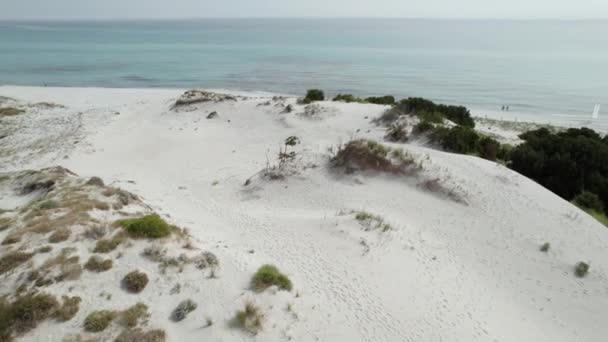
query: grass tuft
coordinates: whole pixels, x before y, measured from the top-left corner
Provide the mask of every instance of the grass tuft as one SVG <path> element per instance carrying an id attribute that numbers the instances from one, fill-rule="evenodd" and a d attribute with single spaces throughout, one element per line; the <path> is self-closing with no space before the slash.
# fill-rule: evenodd
<path id="1" fill-rule="evenodd" d="M 71 297 L 63 296 L 63 302 L 60 308 L 56 311 L 54 315 L 57 320 L 61 322 L 65 322 L 70 320 L 79 312 L 81 299 L 79 296 Z"/>
<path id="2" fill-rule="evenodd" d="M 85 331 L 90 332 L 100 332 L 106 329 L 114 319 L 116 317 L 116 313 L 112 311 L 106 310 L 101 310 L 99 311 L 95 311 L 89 314 L 85 319 L 84 323 L 84 327 Z"/>
<path id="3" fill-rule="evenodd" d="M 278 270 L 276 266 L 272 265 L 263 265 L 257 271 L 252 278 L 251 283 L 251 287 L 256 291 L 263 291 L 269 287 L 275 285 L 280 289 L 283 290 L 291 291 L 292 287 L 292 283 L 289 278 Z"/>
<path id="4" fill-rule="evenodd" d="M 31 259 L 33 255 L 32 253 L 18 252 L 10 252 L 4 255 L 0 260 L 0 275 L 12 270 Z"/>
<path id="5" fill-rule="evenodd" d="M 251 302 L 247 302 L 244 309 L 236 312 L 235 319 L 235 323 L 241 328 L 253 334 L 256 334 L 263 329 L 263 320 L 264 316 L 262 313 L 260 308 Z"/>
<path id="6" fill-rule="evenodd" d="M 193 301 L 189 299 L 188 299 L 179 303 L 179 304 L 174 310 L 172 313 L 171 318 L 173 321 L 177 322 L 181 321 L 186 318 L 186 316 L 197 308 L 197 304 Z"/>
<path id="7" fill-rule="evenodd" d="M 107 271 L 111 269 L 113 265 L 113 263 L 112 259 L 105 259 L 105 260 L 100 257 L 96 255 L 93 256 L 92 255 L 84 266 L 88 271 L 99 273 Z"/>
<path id="8" fill-rule="evenodd" d="M 580 261 L 582 262 L 578 262 L 575 266 L 575 272 L 576 276 L 580 278 L 585 277 L 588 273 L 590 266 L 588 263 L 584 262 Z"/>
<path id="9" fill-rule="evenodd" d="M 124 219 L 116 222 L 127 231 L 131 237 L 140 238 L 161 238 L 170 235 L 171 231 L 171 228 L 168 223 L 163 220 L 158 214 L 152 214 L 140 218 Z"/>

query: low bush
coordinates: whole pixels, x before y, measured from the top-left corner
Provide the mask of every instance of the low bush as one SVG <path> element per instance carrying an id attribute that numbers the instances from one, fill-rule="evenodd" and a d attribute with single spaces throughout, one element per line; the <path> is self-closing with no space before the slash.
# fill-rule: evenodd
<path id="1" fill-rule="evenodd" d="M 252 278 L 251 283 L 251 287 L 256 291 L 263 291 L 271 286 L 277 286 L 279 289 L 284 290 L 291 291 L 292 287 L 292 284 L 289 278 L 278 270 L 275 265 L 263 265 L 257 271 Z"/>
<path id="2" fill-rule="evenodd" d="M 394 106 L 384 111 L 378 118 L 374 119 L 374 121 L 378 124 L 387 125 L 391 123 L 393 123 L 402 115 L 404 115 L 404 113 L 396 107 Z"/>
<path id="3" fill-rule="evenodd" d="M 92 177 L 84 184 L 94 186 L 101 187 L 105 186 L 105 185 L 102 179 L 99 177 L 93 176 L 95 177 Z"/>
<path id="4" fill-rule="evenodd" d="M 391 105 L 395 104 L 395 100 L 394 96 L 388 95 L 387 96 L 375 97 L 366 97 L 365 102 L 382 105 Z"/>
<path id="5" fill-rule="evenodd" d="M 594 131 L 586 128 L 570 129 L 562 132 L 554 133 L 545 128 L 541 128 L 519 135 L 525 142 L 513 148 L 509 155 L 509 167 L 518 172 L 537 182 L 566 200 L 571 201 L 578 195 L 585 191 L 596 194 L 602 202 L 602 207 L 606 207 L 608 200 L 608 162 L 608 144 Z M 589 204 L 597 207 L 597 203 L 587 195 L 579 200 L 591 200 Z"/>
<path id="6" fill-rule="evenodd" d="M 54 315 L 57 320 L 63 322 L 69 321 L 79 312 L 80 306 L 81 298 L 77 296 L 73 297 L 63 296 L 63 302 L 60 308 L 56 311 Z"/>
<path id="7" fill-rule="evenodd" d="M 92 255 L 84 266 L 88 271 L 95 272 L 99 273 L 107 271 L 111 269 L 113 265 L 113 263 L 112 259 L 105 259 L 105 260 L 98 256 L 94 255 L 93 257 Z"/>
<path id="8" fill-rule="evenodd" d="M 171 231 L 171 228 L 168 223 L 163 220 L 158 214 L 152 214 L 143 217 L 130 219 L 125 219 L 117 221 L 118 224 L 126 230 L 131 237 L 140 238 L 161 238 L 170 235 Z"/>
<path id="9" fill-rule="evenodd" d="M 360 98 L 356 97 L 351 94 L 337 94 L 333 99 L 333 101 L 337 101 L 349 103 L 353 102 L 357 102 L 359 103 L 365 101 Z"/>
<path id="10" fill-rule="evenodd" d="M 140 293 L 147 285 L 149 280 L 147 275 L 145 273 L 138 271 L 132 271 L 125 276 L 122 281 L 123 286 L 128 292 L 135 293 Z"/>
<path id="11" fill-rule="evenodd" d="M 438 112 L 420 111 L 422 112 L 417 112 L 415 115 L 419 117 L 421 121 L 431 123 L 436 123 L 440 124 L 444 122 L 444 116 L 442 113 Z"/>
<path id="12" fill-rule="evenodd" d="M 361 225 L 367 230 L 377 229 L 381 229 L 382 232 L 386 232 L 393 229 L 391 225 L 385 222 L 381 216 L 375 215 L 365 211 L 360 211 L 355 213 L 355 219 L 360 222 Z"/>
<path id="13" fill-rule="evenodd" d="M 500 148 L 500 143 L 494 139 L 487 137 L 482 137 L 479 141 L 479 145 L 478 147 L 480 156 L 485 159 L 492 161 L 496 161 L 498 157 Z"/>
<path id="14" fill-rule="evenodd" d="M 263 320 L 264 316 L 261 311 L 261 309 L 251 302 L 247 302 L 244 309 L 236 312 L 235 318 L 235 322 L 238 326 L 244 330 L 253 334 L 256 334 L 263 329 Z"/>
<path id="15" fill-rule="evenodd" d="M 411 98 L 402 100 L 396 104 L 397 106 L 402 112 L 415 114 L 423 112 L 435 113 L 436 112 L 440 113 L 447 119 L 459 125 L 472 128 L 475 128 L 475 123 L 469 111 L 466 107 L 449 105 L 437 104 L 429 100 L 422 98 Z"/>
<path id="16" fill-rule="evenodd" d="M 105 310 L 101 310 L 99 311 L 95 311 L 89 314 L 85 319 L 84 323 L 84 327 L 87 332 L 100 332 L 106 329 L 115 318 L 117 314 L 113 311 Z"/>
<path id="17" fill-rule="evenodd" d="M 148 310 L 148 306 L 140 302 L 132 306 L 121 312 L 120 317 L 121 324 L 127 327 L 131 328 L 135 327 L 140 324 L 144 320 L 146 320 L 149 316 Z"/>
<path id="18" fill-rule="evenodd" d="M 197 304 L 193 301 L 189 299 L 188 299 L 179 303 L 179 304 L 173 311 L 171 315 L 171 319 L 176 322 L 178 322 L 184 320 L 189 313 L 193 312 L 197 308 Z"/>
<path id="19" fill-rule="evenodd" d="M 575 266 L 575 272 L 576 276 L 581 278 L 586 276 L 588 273 L 590 266 L 588 263 L 584 262 L 578 262 Z"/>
<path id="20" fill-rule="evenodd" d="M 302 103 L 307 104 L 309 104 L 316 101 L 324 101 L 325 97 L 324 93 L 322 90 L 316 89 L 309 89 L 306 95 L 302 101 Z"/>
<path id="21" fill-rule="evenodd" d="M 418 135 L 426 133 L 432 131 L 435 127 L 433 124 L 427 121 L 422 121 L 420 122 L 414 126 L 412 133 L 416 135 Z"/>

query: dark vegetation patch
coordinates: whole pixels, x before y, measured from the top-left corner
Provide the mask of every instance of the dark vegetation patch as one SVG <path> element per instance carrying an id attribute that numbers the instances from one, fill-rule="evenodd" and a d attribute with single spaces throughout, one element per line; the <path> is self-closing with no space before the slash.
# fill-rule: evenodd
<path id="1" fill-rule="evenodd" d="M 306 95 L 300 102 L 303 104 L 309 104 L 313 102 L 319 101 L 323 101 L 325 100 L 325 96 L 323 91 L 319 89 L 309 89 L 306 94 Z"/>
<path id="2" fill-rule="evenodd" d="M 128 308 L 121 312 L 120 317 L 120 323 L 126 327 L 133 328 L 137 326 L 142 323 L 149 318 L 148 306 L 143 303 L 139 302 L 134 305 Z"/>
<path id="3" fill-rule="evenodd" d="M 139 271 L 132 271 L 125 276 L 122 280 L 122 284 L 125 289 L 129 292 L 134 293 L 140 293 L 147 285 L 149 281 L 147 274 Z"/>
<path id="4" fill-rule="evenodd" d="M 377 97 L 373 97 L 361 98 L 355 96 L 351 94 L 337 94 L 333 99 L 333 101 L 337 101 L 349 103 L 355 102 L 356 103 L 369 103 L 383 105 L 391 105 L 395 104 L 395 100 L 394 96 L 389 95 Z"/>
<path id="5" fill-rule="evenodd" d="M 121 244 L 127 239 L 125 232 L 118 232 L 111 237 L 106 239 L 101 239 L 97 241 L 93 251 L 95 253 L 109 253 L 113 251 Z"/>
<path id="6" fill-rule="evenodd" d="M 534 180 L 563 198 L 570 201 L 574 200 L 577 205 L 601 215 L 605 214 L 604 208 L 608 202 L 608 137 L 602 137 L 594 131 L 588 128 L 570 129 L 562 132 L 554 133 L 545 128 L 541 128 L 519 135 L 525 142 L 513 148 L 509 154 L 509 167 L 518 172 Z"/>
<path id="7" fill-rule="evenodd" d="M 582 262 L 578 262 L 575 266 L 575 272 L 576 276 L 580 278 L 584 277 L 588 274 L 590 266 L 588 263 L 584 262 L 580 261 Z"/>
<path id="8" fill-rule="evenodd" d="M 279 289 L 284 290 L 291 291 L 292 287 L 292 284 L 289 278 L 284 274 L 279 271 L 276 266 L 272 265 L 263 265 L 257 271 L 252 278 L 251 283 L 251 288 L 257 291 L 263 291 L 271 286 L 277 286 Z"/>
<path id="9" fill-rule="evenodd" d="M 460 106 L 437 104 L 427 99 L 416 97 L 412 97 L 399 101 L 395 106 L 402 112 L 408 114 L 415 114 L 417 115 L 427 113 L 424 115 L 440 115 L 449 120 L 461 126 L 473 128 L 475 127 L 475 123 L 469 111 L 466 107 Z"/>

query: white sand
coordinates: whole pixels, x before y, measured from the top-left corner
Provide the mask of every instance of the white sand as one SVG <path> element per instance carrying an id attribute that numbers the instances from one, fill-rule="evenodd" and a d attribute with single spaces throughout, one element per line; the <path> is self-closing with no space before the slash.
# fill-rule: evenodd
<path id="1" fill-rule="evenodd" d="M 402 146 L 423 161 L 425 178 L 440 177 L 442 184 L 462 195 L 466 205 L 426 191 L 406 179 L 382 176 L 338 175 L 328 169 L 328 149 L 357 136 L 381 140 L 384 130 L 369 122 L 384 110 L 384 106 L 322 102 L 321 106 L 328 109 L 317 119 L 302 117 L 303 107 L 288 99 L 296 111 L 280 115 L 281 107 L 257 105 L 270 99 L 256 95 L 244 101 L 198 104 L 194 111 L 170 111 L 181 90 L 0 87 L 0 95 L 31 103 L 43 101 L 63 104 L 66 109 L 32 110 L 22 116 L 7 119 L 22 128 L 12 136 L 0 140 L 0 146 L 21 149 L 20 158 L 1 157 L 0 171 L 61 165 L 84 177 L 96 176 L 139 195 L 158 212 L 170 216 L 170 222 L 188 228 L 201 245 L 218 256 L 222 265 L 217 280 L 198 279 L 188 272 L 156 281 L 137 298 L 151 306 L 153 327 L 166 329 L 170 341 L 372 341 L 582 341 L 604 341 L 608 333 L 608 230 L 574 206 L 526 178 L 498 164 L 470 156 L 450 154 L 413 145 Z M 300 165 L 317 164 L 283 181 L 264 181 L 255 177 L 247 188 L 242 184 L 265 167 L 268 159 L 272 164 L 282 140 L 295 134 L 303 142 L 294 149 L 301 155 Z M 263 263 L 273 263 L 290 276 L 295 288 L 292 292 L 254 294 L 247 288 L 251 275 Z M 254 338 L 228 324 L 245 299 L 253 298 L 267 313 L 264 330 Z M 166 317 L 183 296 L 169 296 L 167 291 L 175 281 L 187 282 L 188 295 L 199 303 L 199 309 L 181 323 L 173 323 Z M 47 341 L 63 334 L 83 332 L 80 323 L 87 312 L 81 312 L 71 324 L 47 323 L 23 340 Z M 395 229 L 388 232 L 364 231 L 349 210 L 364 210 L 383 216 Z M 592 263 L 588 277 L 579 280 L 572 269 L 578 260 Z M 123 299 L 115 284 L 99 284 L 99 288 L 88 288 L 90 298 L 97 297 L 101 287 Z M 216 322 L 212 327 L 201 329 L 207 315 Z M 538 251 L 544 241 L 552 244 L 548 254 Z M 218 119 L 205 119 L 211 110 L 219 113 Z M 97 302 L 92 299 L 83 311 L 94 309 Z M 144 263 L 135 256 L 125 262 Z M 287 302 L 293 305 L 293 312 L 286 312 Z"/>

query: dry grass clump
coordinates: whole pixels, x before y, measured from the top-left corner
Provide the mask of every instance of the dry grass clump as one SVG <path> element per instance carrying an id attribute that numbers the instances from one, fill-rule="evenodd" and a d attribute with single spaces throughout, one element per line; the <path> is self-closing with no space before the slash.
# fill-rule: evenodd
<path id="1" fill-rule="evenodd" d="M 542 245 L 541 244 L 540 250 L 541 252 L 545 252 L 545 253 L 549 251 L 550 247 L 550 243 L 548 242 L 547 242 Z"/>
<path id="2" fill-rule="evenodd" d="M 33 254 L 34 253 L 30 253 L 15 251 L 6 254 L 0 258 L 0 275 L 1 275 L 16 268 L 22 264 L 28 261 L 32 258 Z"/>
<path id="3" fill-rule="evenodd" d="M 21 241 L 21 234 L 10 234 L 3 240 L 1 244 L 4 245 L 11 245 L 17 243 Z"/>
<path id="4" fill-rule="evenodd" d="M 60 228 L 52 233 L 49 238 L 49 243 L 59 243 L 68 240 L 71 234 L 71 230 L 67 228 Z"/>
<path id="5" fill-rule="evenodd" d="M 21 114 L 26 112 L 24 110 L 12 107 L 1 107 L 0 110 L 0 117 L 2 117 L 15 116 Z"/>
<path id="6" fill-rule="evenodd" d="M 130 236 L 136 238 L 152 238 L 150 239 L 161 238 L 170 235 L 171 231 L 170 225 L 166 222 L 157 214 L 151 214 L 138 218 L 118 220 L 116 223 L 127 231 Z"/>
<path id="7" fill-rule="evenodd" d="M 133 202 L 138 200 L 137 196 L 129 192 L 116 188 L 106 188 L 101 194 L 107 197 L 116 197 L 116 201 L 112 206 L 114 210 L 119 210 Z"/>
<path id="8" fill-rule="evenodd" d="M 186 318 L 186 316 L 197 308 L 197 304 L 193 301 L 189 299 L 188 299 L 179 303 L 179 304 L 174 310 L 171 315 L 171 319 L 176 322 L 182 321 L 182 320 Z"/>
<path id="9" fill-rule="evenodd" d="M 145 331 L 139 328 L 129 329 L 124 331 L 116 338 L 114 342 L 166 342 L 166 334 L 164 330 L 157 329 L 153 330 Z"/>
<path id="10" fill-rule="evenodd" d="M 385 139 L 392 142 L 407 142 L 409 138 L 407 130 L 405 125 L 403 124 L 394 124 L 390 125 L 385 136 Z"/>
<path id="11" fill-rule="evenodd" d="M 95 253 L 108 253 L 113 251 L 121 244 L 125 241 L 127 237 L 124 232 L 120 232 L 108 239 L 102 239 L 97 241 L 94 250 Z"/>
<path id="12" fill-rule="evenodd" d="M 125 276 L 122 281 L 122 285 L 128 292 L 135 293 L 140 293 L 147 285 L 149 281 L 148 277 L 145 273 L 138 271 L 132 271 Z"/>
<path id="13" fill-rule="evenodd" d="M 5 230 L 11 227 L 12 224 L 14 224 L 14 220 L 10 218 L 4 217 L 5 218 L 0 218 L 0 232 Z"/>
<path id="14" fill-rule="evenodd" d="M 113 265 L 113 263 L 112 259 L 105 259 L 105 260 L 100 257 L 96 255 L 94 255 L 89 258 L 87 262 L 84 266 L 88 271 L 99 273 L 107 271 L 111 269 Z"/>
<path id="15" fill-rule="evenodd" d="M 331 160 L 333 167 L 344 169 L 348 173 L 352 173 L 356 171 L 366 171 L 370 170 L 396 174 L 405 174 L 408 170 L 413 169 L 415 165 L 413 157 L 409 155 L 400 149 L 393 149 L 377 142 L 371 140 L 359 139 L 350 141 L 345 145 L 340 147 L 335 155 Z"/>
<path id="16" fill-rule="evenodd" d="M 63 302 L 61 306 L 57 310 L 54 315 L 57 320 L 61 322 L 65 322 L 70 320 L 79 312 L 80 306 L 81 298 L 77 296 L 71 297 L 63 296 Z"/>
<path id="17" fill-rule="evenodd" d="M 90 332 L 100 332 L 106 329 L 110 324 L 116 317 L 116 312 L 107 310 L 101 310 L 99 311 L 95 311 L 89 314 L 85 319 L 84 323 L 84 327 L 85 331 Z"/>
<path id="18" fill-rule="evenodd" d="M 51 317 L 59 306 L 59 304 L 54 296 L 43 293 L 33 294 L 31 293 L 17 298 L 10 304 L 5 297 L 0 298 L 0 340 L 5 341 L 11 341 L 13 335 L 25 333 L 37 327 L 39 323 Z"/>
<path id="19" fill-rule="evenodd" d="M 365 229 L 367 231 L 375 229 L 380 229 L 384 232 L 386 232 L 393 229 L 393 228 L 390 224 L 386 223 L 382 217 L 378 215 L 375 215 L 365 211 L 360 211 L 355 213 L 355 218 Z"/>
<path id="20" fill-rule="evenodd" d="M 257 271 L 252 278 L 251 283 L 251 288 L 257 291 L 263 291 L 269 287 L 276 285 L 279 289 L 284 290 L 291 291 L 292 287 L 292 284 L 289 278 L 278 270 L 276 266 L 272 265 L 263 265 Z"/>
<path id="21" fill-rule="evenodd" d="M 263 329 L 263 320 L 264 316 L 260 308 L 251 302 L 246 302 L 244 309 L 236 312 L 235 319 L 235 324 L 242 329 L 253 334 L 256 334 Z"/>
<path id="22" fill-rule="evenodd" d="M 121 312 L 120 316 L 121 324 L 127 327 L 131 328 L 135 327 L 141 323 L 145 320 L 150 316 L 148 312 L 148 306 L 140 302 L 132 306 Z"/>

